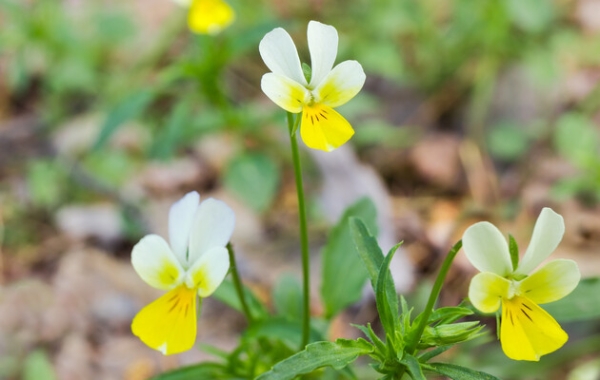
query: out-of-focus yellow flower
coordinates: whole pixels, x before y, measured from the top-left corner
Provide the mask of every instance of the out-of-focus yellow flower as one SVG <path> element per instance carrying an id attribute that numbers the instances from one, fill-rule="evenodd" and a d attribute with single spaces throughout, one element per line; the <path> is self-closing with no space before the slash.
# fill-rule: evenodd
<path id="1" fill-rule="evenodd" d="M 201 34 L 209 34 L 213 35 L 217 34 L 230 25 L 235 19 L 235 13 L 229 4 L 222 0 L 173 0 L 183 6 L 189 7 L 188 18 L 188 25 L 191 31 Z"/>
<path id="2" fill-rule="evenodd" d="M 134 246 L 132 253 L 132 265 L 143 280 L 151 286 L 168 292 L 141 310 L 134 318 L 131 326 L 133 334 L 139 337 L 144 343 L 166 355 L 179 353 L 190 349 L 195 342 L 197 325 L 197 298 L 210 296 L 221 283 L 228 272 L 230 264 L 226 245 L 233 231 L 235 220 L 234 212 L 224 203 L 211 198 L 200 203 L 200 197 L 197 192 L 190 192 L 171 207 L 169 215 L 169 244 L 159 235 L 147 235 Z"/>
<path id="3" fill-rule="evenodd" d="M 277 28 L 265 35 L 260 44 L 259 50 L 264 62 L 271 71 L 263 76 L 261 84 L 262 90 L 274 103 L 291 113 L 303 113 L 300 129 L 302 139 L 309 148 L 330 151 L 346 143 L 354 133 L 350 123 L 333 108 L 343 105 L 351 99 L 361 90 L 366 78 L 361 65 L 355 61 L 345 61 L 333 67 L 336 58 L 338 45 L 338 34 L 334 27 L 310 20 L 308 27 L 308 43 L 311 59 L 311 68 L 310 79 L 304 74 L 296 48 L 289 34 L 283 28 Z"/>
<path id="4" fill-rule="evenodd" d="M 552 302 L 561 299 L 573 291 L 579 282 L 580 274 L 577 264 L 571 260 L 561 259 L 550 261 L 532 274 L 529 274 L 555 250 L 562 238 L 565 228 L 563 218 L 549 208 L 544 208 L 537 220 L 529 246 L 521 262 L 513 267 L 507 242 L 500 231 L 493 225 L 487 222 L 476 223 L 467 229 L 463 236 L 463 247 L 466 255 L 472 264 L 481 272 L 472 279 L 469 289 L 469 298 L 475 307 L 485 313 L 495 313 L 502 305 L 502 318 L 500 332 L 500 339 L 504 353 L 511 359 L 520 360 L 538 361 L 541 356 L 557 350 L 567 342 L 568 336 L 552 316 L 538 305 Z"/>

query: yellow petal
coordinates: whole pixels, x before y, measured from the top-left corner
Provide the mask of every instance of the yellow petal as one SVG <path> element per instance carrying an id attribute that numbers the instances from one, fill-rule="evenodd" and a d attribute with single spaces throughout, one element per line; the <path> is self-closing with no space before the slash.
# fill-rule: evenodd
<path id="1" fill-rule="evenodd" d="M 266 95 L 276 104 L 287 111 L 293 113 L 297 113 L 301 112 L 304 105 L 310 98 L 310 94 L 307 89 L 297 82 L 283 75 L 272 73 L 268 73 L 263 75 L 261 82 L 261 88 Z"/>
<path id="2" fill-rule="evenodd" d="M 197 326 L 196 313 L 196 293 L 194 289 L 190 289 L 185 286 L 180 286 L 164 295 L 141 310 L 134 318 L 131 326 L 133 334 L 139 337 L 146 345 L 167 355 L 179 353 L 190 349 L 195 342 Z"/>
<path id="3" fill-rule="evenodd" d="M 516 296 L 509 300 L 504 299 L 502 303 L 501 343 L 504 352 L 510 359 L 519 360 L 538 361 L 541 356 L 557 350 L 565 344 L 568 339 L 568 335 L 553 318 L 547 312 L 525 297 Z"/>
<path id="4" fill-rule="evenodd" d="M 568 295 L 575 289 L 579 282 L 581 276 L 577 264 L 573 260 L 561 259 L 557 259 L 549 262 L 533 274 L 522 281 L 520 287 L 519 292 L 537 304 L 543 304 L 556 301 Z"/>
<path id="5" fill-rule="evenodd" d="M 305 106 L 303 109 L 301 127 L 301 136 L 305 144 L 311 148 L 326 151 L 330 151 L 342 145 L 350 139 L 354 132 L 349 122 L 332 108 L 319 104 L 314 104 L 311 106 Z"/>
<path id="6" fill-rule="evenodd" d="M 193 32 L 203 34 L 216 34 L 231 24 L 235 18 L 235 14 L 232 8 L 225 2 L 221 0 L 194 0 L 191 5 L 188 15 L 188 26 Z"/>
<path id="7" fill-rule="evenodd" d="M 493 273 L 487 272 L 481 272 L 472 278 L 469 288 L 469 299 L 476 308 L 482 312 L 487 313 L 492 313 L 498 310 L 502 299 L 507 298 L 510 286 L 510 282 L 508 280 Z"/>

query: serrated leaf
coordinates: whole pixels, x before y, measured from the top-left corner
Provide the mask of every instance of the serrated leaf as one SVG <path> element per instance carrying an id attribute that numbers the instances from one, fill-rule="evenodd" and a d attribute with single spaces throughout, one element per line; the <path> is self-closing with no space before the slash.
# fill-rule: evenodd
<path id="1" fill-rule="evenodd" d="M 360 299 L 364 285 L 368 277 L 368 273 L 365 269 L 356 247 L 352 240 L 349 221 L 351 217 L 360 217 L 371 231 L 376 231 L 376 207 L 369 198 L 363 198 L 348 208 L 330 233 L 327 243 L 322 253 L 322 278 L 321 295 L 325 308 L 325 317 L 330 318 L 338 313 L 344 308 Z"/>
<path id="2" fill-rule="evenodd" d="M 541 306 L 554 317 L 558 322 L 566 322 L 592 320 L 600 318 L 600 303 L 591 301 L 597 299 L 600 292 L 600 277 L 582 279 L 574 291 L 564 298 L 552 303 Z"/>
<path id="3" fill-rule="evenodd" d="M 290 380 L 299 375 L 310 373 L 320 368 L 328 366 L 338 370 L 343 368 L 357 359 L 360 355 L 367 355 L 373 352 L 374 347 L 365 340 L 360 338 L 357 340 L 351 340 L 339 339 L 335 342 L 318 342 L 307 345 L 304 350 L 278 363 L 269 371 L 259 376 L 256 380 Z"/>
<path id="4" fill-rule="evenodd" d="M 423 368 L 440 374 L 448 377 L 453 380 L 501 380 L 494 376 L 480 371 L 476 371 L 468 368 L 456 365 L 444 363 L 432 363 L 428 364 L 423 364 Z"/>
<path id="5" fill-rule="evenodd" d="M 261 153 L 244 153 L 234 158 L 227 166 L 224 176 L 224 185 L 233 193 L 256 211 L 263 212 L 269 208 L 277 192 L 280 180 L 280 174 L 279 169 L 275 162 L 268 156 Z"/>
<path id="6" fill-rule="evenodd" d="M 224 378 L 227 372 L 224 366 L 218 363 L 205 362 L 200 364 L 184 367 L 168 372 L 163 373 L 152 378 L 152 380 L 183 380 L 206 379 L 217 379 Z"/>

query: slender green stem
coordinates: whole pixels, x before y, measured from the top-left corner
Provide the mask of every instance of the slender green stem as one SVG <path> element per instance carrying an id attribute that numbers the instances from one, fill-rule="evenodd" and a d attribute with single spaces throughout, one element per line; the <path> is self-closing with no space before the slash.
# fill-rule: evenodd
<path id="1" fill-rule="evenodd" d="M 302 330 L 302 336 L 301 351 L 307 345 L 309 340 L 310 320 L 310 263 L 308 241 L 307 223 L 305 202 L 299 153 L 296 130 L 294 122 L 294 116 L 288 112 L 287 117 L 290 136 L 297 194 L 298 200 L 300 231 L 303 278 L 303 307 Z M 296 122 L 298 122 L 301 116 L 299 114 Z"/>
<path id="2" fill-rule="evenodd" d="M 426 326 L 427 326 L 429 318 L 433 310 L 434 305 L 438 298 L 445 279 L 449 269 L 456 255 L 462 246 L 462 240 L 459 240 L 452 248 L 449 252 L 444 261 L 441 268 L 432 290 L 425 309 L 421 316 L 420 322 L 415 332 L 414 338 L 412 340 L 407 346 L 406 352 L 413 354 Z"/>
<path id="3" fill-rule="evenodd" d="M 232 276 L 234 285 L 244 313 L 249 323 L 253 323 L 253 318 L 247 303 L 237 267 L 236 259 L 232 245 L 228 242 L 227 247 L 230 263 L 230 269 Z"/>

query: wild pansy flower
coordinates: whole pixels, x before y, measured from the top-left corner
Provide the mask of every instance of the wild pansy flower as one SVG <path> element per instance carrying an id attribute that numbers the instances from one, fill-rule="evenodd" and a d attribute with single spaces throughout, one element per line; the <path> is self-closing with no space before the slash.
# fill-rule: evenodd
<path id="1" fill-rule="evenodd" d="M 469 298 L 475 307 L 485 313 L 494 313 L 502 306 L 502 317 L 500 331 L 500 340 L 504 352 L 510 359 L 519 360 L 538 361 L 541 356 L 552 352 L 563 346 L 569 338 L 554 318 L 538 305 L 553 302 L 566 296 L 576 287 L 580 279 L 580 273 L 577 265 L 573 260 L 559 259 L 550 261 L 535 272 L 530 273 L 555 250 L 562 238 L 565 228 L 563 217 L 548 208 L 544 208 L 538 217 L 529 246 L 520 263 L 512 263 L 518 259 L 512 260 L 507 241 L 499 230 L 489 222 L 476 223 L 467 229 L 463 236 L 463 247 L 466 255 L 474 267 L 481 272 L 472 279 L 469 289 Z"/>
<path id="2" fill-rule="evenodd" d="M 226 246 L 233 231 L 235 220 L 234 212 L 223 202 L 210 198 L 200 203 L 200 195 L 196 192 L 190 192 L 172 206 L 169 213 L 169 243 L 159 236 L 154 234 L 145 236 L 134 247 L 132 253 L 132 265 L 141 278 L 151 286 L 168 292 L 141 310 L 134 318 L 131 326 L 132 332 L 151 348 L 161 351 L 165 355 L 178 353 L 190 349 L 195 341 L 197 325 L 197 297 L 206 297 L 212 294 L 221 283 L 228 272 L 230 264 Z"/>
<path id="3" fill-rule="evenodd" d="M 333 109 L 346 103 L 358 93 L 364 84 L 366 77 L 361 65 L 355 61 L 345 61 L 333 67 L 336 58 L 338 46 L 338 34 L 334 27 L 310 20 L 307 33 L 311 62 L 310 74 L 305 75 L 295 46 L 289 34 L 283 28 L 277 28 L 266 34 L 260 43 L 259 50 L 263 60 L 271 72 L 264 75 L 261 84 L 262 90 L 274 103 L 291 113 L 303 113 L 300 129 L 302 139 L 309 148 L 330 151 L 342 145 L 350 139 L 354 132 L 349 122 Z"/>
<path id="4" fill-rule="evenodd" d="M 189 8 L 188 17 L 188 25 L 191 31 L 201 34 L 217 34 L 230 25 L 235 19 L 235 13 L 229 4 L 222 0 L 173 0 L 181 5 Z"/>

